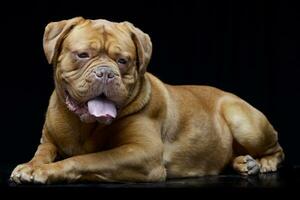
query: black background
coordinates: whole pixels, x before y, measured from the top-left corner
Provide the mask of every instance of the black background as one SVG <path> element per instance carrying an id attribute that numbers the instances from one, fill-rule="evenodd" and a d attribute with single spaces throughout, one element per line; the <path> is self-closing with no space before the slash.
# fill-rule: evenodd
<path id="1" fill-rule="evenodd" d="M 42 39 L 44 28 L 48 23 L 77 16 L 96 19 L 103 18 L 114 21 L 130 21 L 150 35 L 153 43 L 153 55 L 148 70 L 167 83 L 176 84 L 194 84 L 211 85 L 236 94 L 266 114 L 279 133 L 280 142 L 285 151 L 287 164 L 300 164 L 299 148 L 299 119 L 298 114 L 300 110 L 299 57 L 300 52 L 299 9 L 293 2 L 285 1 L 215 1 L 110 1 L 46 1 L 10 2 L 5 5 L 1 5 L 1 65 L 0 70 L 1 112 L 0 163 L 15 164 L 29 160 L 32 156 L 39 142 L 42 127 L 49 97 L 53 89 L 52 68 L 47 62 L 42 49 Z"/>

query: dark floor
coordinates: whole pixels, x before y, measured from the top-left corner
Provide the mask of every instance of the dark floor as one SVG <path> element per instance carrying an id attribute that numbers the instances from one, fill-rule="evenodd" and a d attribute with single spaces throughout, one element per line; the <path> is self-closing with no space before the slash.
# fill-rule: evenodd
<path id="1" fill-rule="evenodd" d="M 8 165 L 0 165 L 0 190 L 8 192 L 18 193 L 18 191 L 37 191 L 41 190 L 46 191 L 66 191 L 70 190 L 75 191 L 85 191 L 96 190 L 98 191 L 102 189 L 113 188 L 125 189 L 129 190 L 133 188 L 137 189 L 138 188 L 143 189 L 147 188 L 156 189 L 192 189 L 195 191 L 207 191 L 211 192 L 226 191 L 247 191 L 272 192 L 272 194 L 277 191 L 284 191 L 288 190 L 297 192 L 300 191 L 300 166 L 285 166 L 280 168 L 277 173 L 261 174 L 257 176 L 244 176 L 238 175 L 231 171 L 228 171 L 223 174 L 216 176 L 208 176 L 196 178 L 180 179 L 171 179 L 161 183 L 99 183 L 95 184 L 91 183 L 82 184 L 68 184 L 46 185 L 16 185 L 8 181 L 9 175 L 14 166 Z"/>

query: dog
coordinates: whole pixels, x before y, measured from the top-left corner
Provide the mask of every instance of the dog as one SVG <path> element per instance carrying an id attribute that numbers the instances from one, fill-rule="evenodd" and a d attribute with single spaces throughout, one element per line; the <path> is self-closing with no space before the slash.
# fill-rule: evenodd
<path id="1" fill-rule="evenodd" d="M 164 83 L 156 77 L 146 71 L 152 52 L 152 44 L 149 36 L 129 22 L 116 23 L 105 20 L 91 20 L 78 17 L 72 19 L 49 23 L 45 28 L 43 46 L 48 63 L 53 65 L 55 88 L 51 96 L 42 133 L 40 144 L 33 158 L 27 163 L 18 165 L 11 174 L 11 180 L 18 184 L 23 183 L 34 183 L 47 184 L 63 182 L 71 183 L 80 181 L 113 182 L 153 182 L 164 181 L 168 178 L 196 177 L 208 175 L 218 175 L 227 166 L 232 166 L 239 174 L 250 175 L 276 171 L 284 156 L 283 150 L 279 144 L 277 133 L 264 115 L 259 111 L 237 96 L 213 87 L 205 86 L 172 86 Z"/>

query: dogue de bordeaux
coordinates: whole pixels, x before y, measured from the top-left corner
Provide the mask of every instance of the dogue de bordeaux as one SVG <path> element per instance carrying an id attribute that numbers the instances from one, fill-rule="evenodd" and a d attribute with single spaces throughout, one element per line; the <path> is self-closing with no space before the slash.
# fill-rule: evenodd
<path id="1" fill-rule="evenodd" d="M 284 158 L 284 153 L 278 142 L 277 133 L 264 115 L 259 111 L 237 96 L 213 87 L 189 85 L 175 86 L 166 84 L 146 71 L 152 52 L 152 44 L 149 36 L 129 22 L 116 23 L 105 20 L 91 20 L 77 17 L 72 19 L 49 23 L 45 29 L 43 45 L 47 61 L 53 65 L 55 88 L 51 96 L 42 132 L 41 141 L 33 158 L 29 162 L 17 166 L 12 173 L 11 180 L 17 183 L 39 183 L 46 184 L 62 182 L 94 181 L 99 182 L 149 182 L 164 181 L 168 178 L 193 177 L 219 174 L 229 164 L 239 173 L 249 175 L 276 171 L 278 166 Z M 173 69 L 169 67 L 170 77 Z M 169 66 L 162 66 L 167 70 Z"/>

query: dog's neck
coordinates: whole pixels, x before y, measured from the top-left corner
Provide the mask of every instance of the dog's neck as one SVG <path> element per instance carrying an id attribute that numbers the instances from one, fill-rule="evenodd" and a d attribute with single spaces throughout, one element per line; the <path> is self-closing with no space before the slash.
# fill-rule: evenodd
<path id="1" fill-rule="evenodd" d="M 145 75 L 144 75 L 140 77 L 140 81 L 135 86 L 135 90 L 134 88 L 133 93 L 119 114 L 117 118 L 119 119 L 128 115 L 135 113 L 139 111 L 145 107 L 149 101 L 151 96 L 151 86 L 150 81 L 149 81 L 147 76 Z"/>

